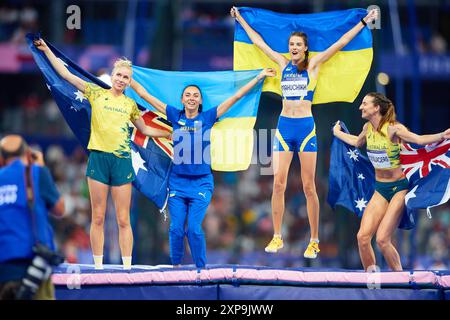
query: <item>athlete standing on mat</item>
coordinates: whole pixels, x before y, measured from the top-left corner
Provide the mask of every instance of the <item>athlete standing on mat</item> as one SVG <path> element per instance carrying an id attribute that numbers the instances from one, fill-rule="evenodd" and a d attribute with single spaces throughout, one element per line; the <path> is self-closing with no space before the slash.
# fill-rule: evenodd
<path id="1" fill-rule="evenodd" d="M 392 237 L 401 220 L 405 204 L 405 196 L 408 190 L 408 181 L 403 174 L 400 163 L 400 142 L 406 142 L 424 145 L 450 138 L 450 128 L 438 134 L 428 135 L 418 135 L 411 132 L 403 125 L 396 121 L 395 109 L 393 103 L 381 93 L 368 93 L 364 98 L 359 109 L 362 111 L 362 118 L 368 120 L 359 136 L 355 136 L 343 132 L 338 121 L 333 128 L 333 132 L 336 137 L 348 144 L 359 148 L 366 144 L 368 157 L 375 169 L 375 192 L 365 209 L 357 237 L 360 256 L 365 271 L 376 264 L 374 252 L 370 242 L 376 232 L 376 242 L 390 268 L 394 271 L 402 271 L 400 256 L 392 243 Z"/>
<path id="2" fill-rule="evenodd" d="M 290 60 L 281 54 L 270 48 L 263 39 L 244 19 L 237 8 L 233 7 L 230 12 L 231 16 L 238 21 L 254 44 L 260 49 L 272 60 L 277 63 L 282 71 L 281 86 L 283 98 L 283 107 L 279 119 L 273 149 L 274 179 L 272 201 L 272 213 L 274 229 L 274 236 L 265 249 L 266 252 L 275 253 L 284 246 L 281 233 L 282 221 L 285 208 L 284 197 L 287 181 L 287 177 L 294 152 L 298 153 L 301 164 L 301 178 L 306 199 L 308 216 L 311 233 L 310 242 L 304 254 L 305 258 L 316 258 L 319 251 L 319 202 L 314 181 L 317 157 L 317 145 L 315 125 L 311 110 L 312 103 L 320 66 L 328 60 L 353 39 L 366 25 L 378 17 L 378 10 L 372 10 L 361 21 L 326 50 L 309 59 L 308 42 L 307 34 L 300 32 L 293 32 L 288 40 Z"/>
<path id="3" fill-rule="evenodd" d="M 202 111 L 202 94 L 200 88 L 195 85 L 189 85 L 183 89 L 181 99 L 184 109 L 180 110 L 164 103 L 148 93 L 138 82 L 132 81 L 131 86 L 137 93 L 141 97 L 162 113 L 166 114 L 168 120 L 173 124 L 173 132 L 174 150 L 180 150 L 174 153 L 174 161 L 169 181 L 169 193 L 168 206 L 171 219 L 169 232 L 170 254 L 173 266 L 180 266 L 184 252 L 184 236 L 187 235 L 191 253 L 196 266 L 202 269 L 206 264 L 206 244 L 205 237 L 202 227 L 202 223 L 211 200 L 214 186 L 210 163 L 208 159 L 209 155 L 205 155 L 205 150 L 209 150 L 210 140 L 210 130 L 219 117 L 223 115 L 226 111 L 253 88 L 256 84 L 267 76 L 275 76 L 276 72 L 272 69 L 264 69 L 254 78 L 237 91 L 236 94 L 226 100 L 219 105 L 206 111 Z M 187 229 L 185 233 L 185 222 L 187 221 Z"/>
<path id="4" fill-rule="evenodd" d="M 92 219 L 90 231 L 91 245 L 96 269 L 103 269 L 104 223 L 108 192 L 110 188 L 116 212 L 119 229 L 119 241 L 124 269 L 131 269 L 131 258 L 133 243 L 133 236 L 130 221 L 131 183 L 136 177 L 132 165 L 130 150 L 129 120 L 145 135 L 156 137 L 167 137 L 170 133 L 146 126 L 134 101 L 122 93 L 130 83 L 132 75 L 131 61 L 120 59 L 115 62 L 111 77 L 112 87 L 108 90 L 102 88 L 93 83 L 87 82 L 71 73 L 52 52 L 43 40 L 39 39 L 33 43 L 39 50 L 43 51 L 57 73 L 83 93 L 90 103 L 91 107 L 91 130 L 88 148 L 90 152 L 86 173 L 89 187 L 92 210 Z"/>

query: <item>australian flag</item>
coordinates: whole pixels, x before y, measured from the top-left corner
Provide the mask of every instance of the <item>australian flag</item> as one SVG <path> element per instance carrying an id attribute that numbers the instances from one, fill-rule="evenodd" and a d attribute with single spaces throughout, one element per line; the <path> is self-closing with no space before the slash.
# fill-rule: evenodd
<path id="1" fill-rule="evenodd" d="M 445 141 L 424 146 L 419 146 L 411 144 L 402 144 L 401 154 L 400 157 L 402 168 L 410 183 L 410 189 L 405 198 L 406 205 L 408 209 L 415 209 L 426 208 L 428 216 L 431 218 L 430 208 L 447 202 L 450 197 L 450 139 L 443 140 Z"/>
<path id="2" fill-rule="evenodd" d="M 359 151 L 359 149 L 347 144 L 335 137 L 332 142 L 331 151 L 329 175 L 329 191 L 327 201 L 333 209 L 338 205 L 342 206 L 358 215 L 358 217 L 362 217 L 363 213 L 375 190 L 375 170 L 368 158 Z M 406 208 L 398 228 L 404 229 L 412 229 L 415 225 L 415 208 Z M 341 127 L 344 132 L 349 133 L 345 125 L 341 120 Z"/>
<path id="3" fill-rule="evenodd" d="M 172 142 L 164 138 L 148 138 L 131 126 L 131 150 L 133 166 L 136 176 L 133 186 L 146 196 L 162 211 L 165 207 L 168 195 L 168 181 L 172 160 L 173 147 Z M 47 59 L 44 53 L 36 48 L 33 44 L 33 40 L 40 37 L 33 34 L 27 34 L 26 39 L 36 63 L 44 75 L 47 87 L 50 91 L 62 114 L 74 134 L 86 151 L 90 136 L 91 108 L 89 102 L 80 91 L 58 75 Z M 111 87 L 77 65 L 47 41 L 48 46 L 67 68 L 72 73 L 84 80 L 98 85 L 106 89 Z M 173 131 L 170 123 L 156 114 L 138 105 L 145 122 L 149 126 L 169 131 Z"/>

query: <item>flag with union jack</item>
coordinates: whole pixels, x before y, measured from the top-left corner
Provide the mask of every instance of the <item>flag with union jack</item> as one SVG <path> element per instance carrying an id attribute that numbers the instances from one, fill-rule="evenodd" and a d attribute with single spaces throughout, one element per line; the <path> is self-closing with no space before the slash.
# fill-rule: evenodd
<path id="1" fill-rule="evenodd" d="M 131 150 L 133 167 L 136 175 L 133 186 L 146 196 L 163 212 L 166 205 L 168 194 L 168 180 L 172 163 L 173 149 L 172 142 L 165 138 L 149 138 L 145 136 L 130 124 Z M 47 86 L 67 123 L 86 151 L 90 135 L 90 128 L 91 108 L 88 101 L 79 90 L 58 75 L 49 62 L 42 51 L 38 50 L 33 44 L 33 39 L 41 37 L 33 34 L 27 34 L 26 39 L 35 61 L 42 72 Z M 93 75 L 84 70 L 68 58 L 50 43 L 46 42 L 56 57 L 60 59 L 70 72 L 86 81 L 94 83 L 106 89 L 111 87 Z M 149 126 L 171 132 L 172 128 L 169 122 L 161 116 L 138 105 L 145 123 Z"/>
<path id="2" fill-rule="evenodd" d="M 131 132 L 131 153 L 133 166 L 136 176 L 133 185 L 142 193 L 154 202 L 162 212 L 167 204 L 168 190 L 168 181 L 173 158 L 173 145 L 172 141 L 165 138 L 155 138 L 146 136 L 135 128 L 130 128 Z M 147 109 L 142 116 L 147 126 L 171 132 L 173 128 L 168 120 Z"/>
<path id="3" fill-rule="evenodd" d="M 419 146 L 411 144 L 402 144 L 400 159 L 402 166 L 404 172 L 410 182 L 410 189 L 405 198 L 406 205 L 408 209 L 427 209 L 427 213 L 431 218 L 430 208 L 447 202 L 450 197 L 450 139 L 443 140 L 445 141 L 424 146 Z"/>

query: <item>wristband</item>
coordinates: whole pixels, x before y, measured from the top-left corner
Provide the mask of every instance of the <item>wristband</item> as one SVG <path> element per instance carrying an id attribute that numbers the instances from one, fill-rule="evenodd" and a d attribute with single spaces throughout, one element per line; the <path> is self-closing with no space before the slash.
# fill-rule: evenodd
<path id="1" fill-rule="evenodd" d="M 360 18 L 362 19 L 360 20 L 363 25 L 366 26 L 367 26 L 367 24 L 364 20 L 364 18 Z"/>

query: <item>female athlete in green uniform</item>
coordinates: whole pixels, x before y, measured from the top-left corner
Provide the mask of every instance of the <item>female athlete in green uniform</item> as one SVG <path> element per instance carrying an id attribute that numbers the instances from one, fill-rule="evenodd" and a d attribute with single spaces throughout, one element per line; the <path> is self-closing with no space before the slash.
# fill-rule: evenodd
<path id="1" fill-rule="evenodd" d="M 89 187 L 92 210 L 92 219 L 90 231 L 90 237 L 96 270 L 103 268 L 104 223 L 108 192 L 110 188 L 116 212 L 119 229 L 119 242 L 123 261 L 124 269 L 131 269 L 131 258 L 133 243 L 133 237 L 130 222 L 131 182 L 135 179 L 135 174 L 132 166 L 128 125 L 130 120 L 140 132 L 148 136 L 159 137 L 167 137 L 169 133 L 146 126 L 140 114 L 135 101 L 122 93 L 130 83 L 132 78 L 131 61 L 121 59 L 115 62 L 111 77 L 112 87 L 108 90 L 83 80 L 70 72 L 53 53 L 41 38 L 33 42 L 39 50 L 43 51 L 50 62 L 59 75 L 81 91 L 91 104 L 91 130 L 88 148 L 90 152 L 86 173 Z"/>
<path id="2" fill-rule="evenodd" d="M 372 236 L 376 233 L 376 242 L 390 268 L 395 271 L 402 271 L 400 256 L 392 243 L 392 237 L 401 220 L 405 204 L 405 196 L 408 190 L 408 181 L 403 174 L 400 163 L 400 142 L 406 142 L 424 145 L 450 138 L 450 129 L 440 133 L 431 135 L 418 135 L 411 132 L 403 125 L 396 121 L 395 109 L 393 103 L 381 93 L 368 93 L 364 98 L 359 109 L 362 111 L 362 118 L 368 120 L 359 136 L 343 133 L 338 120 L 332 131 L 336 137 L 348 144 L 357 147 L 361 147 L 366 143 L 368 157 L 375 169 L 375 175 L 376 181 L 375 192 L 365 209 L 357 237 L 360 256 L 363 266 L 366 271 L 376 265 L 374 252 L 371 245 Z"/>

